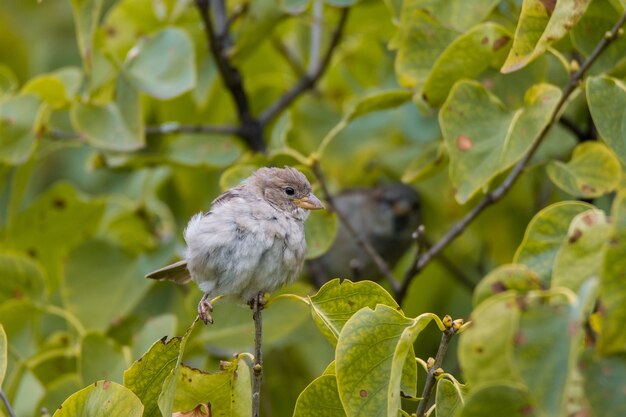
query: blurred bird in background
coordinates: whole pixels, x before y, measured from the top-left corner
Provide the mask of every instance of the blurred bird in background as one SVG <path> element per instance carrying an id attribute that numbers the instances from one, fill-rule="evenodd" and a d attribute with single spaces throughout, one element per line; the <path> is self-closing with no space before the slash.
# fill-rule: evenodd
<path id="1" fill-rule="evenodd" d="M 347 216 L 354 229 L 371 244 L 392 269 L 413 242 L 412 235 L 421 222 L 420 197 L 414 189 L 402 183 L 392 183 L 373 188 L 362 188 L 348 189 L 336 195 L 334 199 L 336 208 Z M 382 275 L 375 264 L 340 222 L 337 234 L 331 247 L 325 254 L 318 258 L 310 260 L 306 263 L 307 272 L 312 282 L 319 287 L 329 280 L 337 277 L 355 281 L 368 279 L 375 280 Z"/>

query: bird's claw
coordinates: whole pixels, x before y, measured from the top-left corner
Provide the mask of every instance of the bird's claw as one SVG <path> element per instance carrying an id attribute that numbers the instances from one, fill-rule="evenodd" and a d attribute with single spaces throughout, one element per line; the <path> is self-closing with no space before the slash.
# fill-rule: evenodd
<path id="1" fill-rule="evenodd" d="M 213 319 L 210 313 L 212 313 L 213 307 L 211 303 L 208 298 L 208 294 L 204 294 L 200 301 L 198 305 L 198 314 L 205 324 L 213 324 Z"/>

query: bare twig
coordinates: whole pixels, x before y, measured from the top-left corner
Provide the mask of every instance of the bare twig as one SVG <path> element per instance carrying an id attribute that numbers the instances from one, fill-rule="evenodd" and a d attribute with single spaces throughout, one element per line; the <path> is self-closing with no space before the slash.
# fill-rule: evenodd
<path id="1" fill-rule="evenodd" d="M 571 120 L 565 117 L 561 117 L 558 123 L 568 130 L 577 137 L 579 142 L 585 141 L 591 139 L 587 136 L 587 132 L 583 130 L 579 127 Z"/>
<path id="2" fill-rule="evenodd" d="M 311 167 L 321 187 L 328 205 L 334 212 L 358 245 L 368 254 L 375 263 L 388 282 L 393 292 L 396 293 L 400 288 L 399 283 L 395 278 L 391 269 L 374 247 L 356 231 L 345 214 L 339 210 L 334 201 L 334 199 L 328 188 L 325 176 L 320 168 L 319 161 L 315 160 Z"/>
<path id="3" fill-rule="evenodd" d="M 228 135 L 237 135 L 239 131 L 239 127 L 230 125 L 184 125 L 177 123 L 164 123 L 164 124 L 152 126 L 147 126 L 145 130 L 146 134 L 164 134 L 187 133 L 206 133 Z"/>
<path id="4" fill-rule="evenodd" d="M 436 375 L 441 371 L 440 369 L 448 349 L 451 339 L 457 331 L 454 327 L 450 327 L 443 331 L 441 340 L 434 362 L 434 363 L 428 365 L 430 366 L 428 370 L 424 388 L 422 394 L 421 399 L 416 412 L 417 417 L 424 417 L 426 412 L 432 391 L 435 385 Z"/>
<path id="5" fill-rule="evenodd" d="M 306 70 L 303 64 L 300 59 L 292 49 L 278 38 L 273 36 L 271 39 L 272 46 L 276 49 L 276 51 L 282 55 L 297 76 L 302 76 Z"/>
<path id="6" fill-rule="evenodd" d="M 331 36 L 330 42 L 327 48 L 326 52 L 317 66 L 313 71 L 309 72 L 302 77 L 297 84 L 289 90 L 259 116 L 260 123 L 264 126 L 270 122 L 283 111 L 298 97 L 304 92 L 314 87 L 326 70 L 331 60 L 334 50 L 341 40 L 344 28 L 348 18 L 349 8 L 341 8 L 339 20 Z"/>
<path id="7" fill-rule="evenodd" d="M 262 293 L 255 297 L 252 304 L 253 314 L 253 318 L 255 325 L 255 346 L 254 353 L 253 376 L 252 405 L 252 417 L 259 417 L 260 411 L 260 396 L 263 373 L 262 360 L 262 313 L 263 305 L 260 298 L 264 297 Z"/>
<path id="8" fill-rule="evenodd" d="M 215 3 L 217 23 L 222 32 L 216 32 L 211 15 L 209 0 L 196 0 L 196 5 L 204 25 L 209 49 L 215 61 L 221 77 L 232 98 L 237 110 L 240 126 L 237 133 L 246 143 L 250 149 L 259 152 L 265 152 L 266 148 L 263 138 L 263 125 L 251 113 L 248 97 L 244 87 L 242 78 L 238 69 L 231 64 L 227 56 L 227 50 L 230 42 L 227 29 L 227 20 L 225 16 L 225 6 L 222 0 Z"/>
<path id="9" fill-rule="evenodd" d="M 10 403 L 7 398 L 5 393 L 1 388 L 0 390 L 0 398 L 4 404 L 5 408 L 6 409 L 9 416 L 10 417 L 15 417 L 15 415 L 11 407 Z"/>
<path id="10" fill-rule="evenodd" d="M 559 120 L 559 114 L 570 95 L 574 92 L 585 73 L 610 43 L 617 38 L 619 29 L 623 26 L 626 20 L 626 13 L 624 13 L 612 29 L 597 45 L 592 53 L 576 72 L 572 74 L 564 91 L 552 114 L 549 122 L 540 133 L 528 151 L 509 173 L 503 182 L 495 189 L 489 193 L 460 220 L 449 229 L 447 233 L 436 242 L 430 249 L 419 256 L 411 268 L 411 274 L 406 274 L 395 300 L 400 303 L 406 295 L 409 286 L 413 278 L 422 271 L 425 266 L 438 254 L 457 237 L 464 232 L 469 225 L 481 214 L 484 209 L 498 201 L 508 192 L 521 174 L 550 129 Z"/>

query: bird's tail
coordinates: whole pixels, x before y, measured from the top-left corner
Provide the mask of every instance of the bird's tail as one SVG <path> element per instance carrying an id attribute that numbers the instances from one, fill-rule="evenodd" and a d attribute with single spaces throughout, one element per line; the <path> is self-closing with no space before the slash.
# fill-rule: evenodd
<path id="1" fill-rule="evenodd" d="M 191 279 L 189 272 L 187 268 L 187 263 L 184 259 L 180 261 L 175 263 L 164 267 L 148 274 L 144 277 L 151 279 L 160 280 L 167 280 L 175 282 L 178 284 L 184 284 L 190 281 Z"/>

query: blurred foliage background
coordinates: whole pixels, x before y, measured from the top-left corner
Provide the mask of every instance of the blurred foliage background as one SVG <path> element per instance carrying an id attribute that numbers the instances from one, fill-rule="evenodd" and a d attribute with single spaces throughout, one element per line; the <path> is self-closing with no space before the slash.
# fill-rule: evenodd
<path id="1" fill-rule="evenodd" d="M 208 49 L 203 26 L 193 2 L 182 0 L 106 0 L 93 25 L 95 1 L 5 0 L 0 4 L 0 102 L 4 122 L 0 135 L 0 319 L 9 339 L 8 368 L 3 386 L 18 416 L 38 416 L 42 408 L 54 411 L 68 395 L 101 378 L 122 383 L 123 372 L 162 336 L 182 335 L 192 321 L 200 294 L 194 286 L 183 287 L 142 279 L 146 273 L 180 257 L 183 249 L 182 231 L 191 215 L 208 208 L 212 199 L 260 166 L 289 164 L 304 170 L 318 190 L 320 186 L 307 163 L 330 131 L 362 100 L 390 91 L 401 97 L 391 105 L 374 104 L 373 109 L 349 120 L 318 159 L 331 192 L 403 182 L 420 194 L 420 217 L 430 242 L 442 235 L 480 199 L 490 180 L 498 184 L 509 165 L 487 168 L 472 160 L 466 177 L 475 177 L 472 167 L 488 176 L 470 192 L 458 193 L 468 184 L 451 181 L 450 160 L 456 157 L 442 137 L 439 109 L 457 78 L 472 78 L 502 102 L 497 105 L 512 111 L 521 107 L 528 87 L 545 82 L 564 89 L 570 76 L 569 60 L 584 58 L 624 9 L 623 1 L 593 0 L 578 26 L 551 46 L 556 52 L 541 54 L 518 72 L 500 73 L 523 5 L 518 1 L 447 2 L 441 9 L 436 1 L 330 1 L 316 12 L 315 1 L 269 0 L 228 2 L 229 14 L 241 14 L 232 23 L 228 58 L 241 72 L 253 116 L 261 114 L 310 69 L 313 28 L 321 18 L 319 55 L 325 53 L 340 19 L 339 6 L 351 6 L 347 23 L 329 64 L 319 81 L 264 126 L 266 153 L 254 152 L 240 136 L 211 132 L 179 132 L 181 125 L 236 126 L 238 113 Z M 480 217 L 412 282 L 400 306 L 409 318 L 425 312 L 467 318 L 472 310 L 473 285 L 495 267 L 511 262 L 532 217 L 544 206 L 579 197 L 608 212 L 621 167 L 613 154 L 602 161 L 614 168 L 601 193 L 575 193 L 555 167 L 548 177 L 545 166 L 569 159 L 578 142 L 598 139 L 584 94 L 575 94 L 563 113 L 564 123 L 555 125 L 510 193 Z M 335 351 L 314 326 L 307 307 L 282 299 L 265 312 L 263 416 L 291 415 L 299 393 L 333 361 Z M 197 329 L 187 345 L 185 362 L 209 370 L 218 370 L 219 360 L 252 348 L 253 325 L 249 308 L 221 302 L 214 311 L 215 325 Z M 438 55 L 457 38 L 486 20 L 495 25 L 478 29 L 505 42 L 476 60 L 460 61 L 442 81 L 428 76 Z M 313 214 L 307 226 L 311 256 L 321 255 L 330 245 L 338 227 L 334 214 Z M 624 38 L 612 45 L 590 72 L 595 75 L 609 71 L 617 78 L 624 76 Z M 429 326 L 414 347 L 418 358 L 435 355 L 441 332 Z M 297 284 L 280 292 L 306 295 L 317 290 L 305 275 Z M 415 248 L 411 246 L 393 269 L 400 278 L 413 262 Z M 457 376 L 461 373 L 455 355 L 448 355 L 443 368 Z M 362 276 L 389 288 L 376 269 Z"/>

